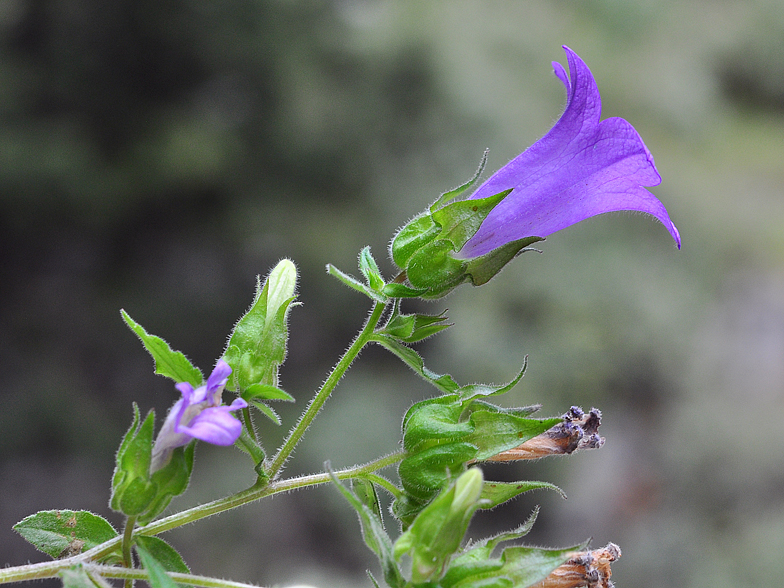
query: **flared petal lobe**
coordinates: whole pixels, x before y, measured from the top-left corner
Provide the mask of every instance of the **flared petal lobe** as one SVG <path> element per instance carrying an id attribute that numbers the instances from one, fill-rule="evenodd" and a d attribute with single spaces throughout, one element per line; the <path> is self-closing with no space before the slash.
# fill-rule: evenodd
<path id="1" fill-rule="evenodd" d="M 570 72 L 570 78 L 560 63 L 554 63 L 555 74 L 565 85 L 567 92 L 567 104 L 564 112 L 550 131 L 541 139 L 494 174 L 471 195 L 471 199 L 484 198 L 513 188 L 512 192 L 492 210 L 476 233 L 459 252 L 458 258 L 469 259 L 484 255 L 505 244 L 526 237 L 545 237 L 580 221 L 602 213 L 627 210 L 647 213 L 658 219 L 669 231 L 679 248 L 681 243 L 679 234 L 662 203 L 643 186 L 657 186 L 661 180 L 652 156 L 635 129 L 622 118 L 610 118 L 600 122 L 601 100 L 596 83 L 588 67 L 573 51 L 564 45 Z"/>
<path id="2" fill-rule="evenodd" d="M 236 398 L 230 406 L 222 406 L 222 393 L 232 369 L 222 358 L 216 366 L 204 385 L 194 389 L 192 385 L 185 382 L 176 384 L 176 388 L 181 392 L 182 396 L 170 410 L 153 447 L 152 456 L 151 473 L 167 465 L 174 449 L 187 444 L 193 439 L 197 439 L 218 445 L 232 445 L 241 434 L 242 424 L 230 413 L 248 406 L 242 398 Z"/>

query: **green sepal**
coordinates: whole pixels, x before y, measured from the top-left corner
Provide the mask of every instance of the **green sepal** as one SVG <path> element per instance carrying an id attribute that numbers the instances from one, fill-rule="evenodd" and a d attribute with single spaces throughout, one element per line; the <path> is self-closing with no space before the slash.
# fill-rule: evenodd
<path id="1" fill-rule="evenodd" d="M 276 425 L 280 426 L 282 421 L 276 411 L 271 407 L 260 401 L 255 400 L 251 400 L 249 404 L 254 406 Z"/>
<path id="2" fill-rule="evenodd" d="M 130 428 L 124 437 L 116 456 L 116 466 L 112 481 L 111 508 L 128 516 L 135 516 L 140 524 L 146 524 L 166 508 L 173 497 L 184 492 L 188 485 L 192 471 L 195 442 L 174 449 L 169 463 L 151 475 L 149 474 L 153 441 L 154 411 L 150 411 L 144 421 L 140 424 L 140 415 L 138 407 L 134 402 L 134 419 Z"/>
<path id="3" fill-rule="evenodd" d="M 476 410 L 480 409 L 492 412 L 509 414 L 521 417 L 527 417 L 541 410 L 542 406 L 539 404 L 522 407 L 500 407 L 480 399 L 474 398 L 471 403 L 471 407 Z"/>
<path id="4" fill-rule="evenodd" d="M 441 229 L 433 220 L 431 214 L 425 212 L 415 217 L 402 228 L 398 232 L 393 239 L 390 248 L 390 252 L 394 263 L 401 268 L 406 268 L 410 259 L 421 247 L 430 242 L 440 233 Z"/>
<path id="5" fill-rule="evenodd" d="M 383 286 L 382 293 L 390 298 L 416 298 L 423 295 L 428 291 L 425 289 L 416 289 L 401 283 L 391 282 Z"/>
<path id="6" fill-rule="evenodd" d="M 527 355 L 520 371 L 514 379 L 507 383 L 502 385 L 486 384 L 472 384 L 460 387 L 458 393 L 463 400 L 469 400 L 480 397 L 495 396 L 504 394 L 512 389 L 523 377 L 527 369 Z M 535 406 L 532 412 L 537 409 Z"/>
<path id="7" fill-rule="evenodd" d="M 432 217 L 435 223 L 441 227 L 441 232 L 438 237 L 451 243 L 454 251 L 459 251 L 474 235 L 489 214 L 512 190 L 511 188 L 486 198 L 463 200 L 454 202 L 432 213 Z"/>
<path id="8" fill-rule="evenodd" d="M 37 549 L 56 559 L 76 555 L 112 539 L 118 535 L 110 523 L 103 518 L 87 511 L 49 510 L 36 513 L 25 518 L 13 526 L 14 530 Z M 107 558 L 101 561 L 112 563 L 119 559 L 119 554 L 112 554 L 112 558 Z"/>
<path id="9" fill-rule="evenodd" d="M 470 435 L 474 429 L 473 424 L 467 421 L 459 422 L 460 417 L 463 411 L 463 403 L 459 401 L 457 395 L 451 395 L 420 402 L 411 407 L 404 417 L 404 448 L 408 453 L 412 454 L 426 448 L 446 442 L 464 439 Z"/>
<path id="10" fill-rule="evenodd" d="M 395 314 L 379 332 L 389 335 L 405 343 L 413 343 L 418 342 L 437 333 L 451 326 L 450 324 L 442 324 L 447 318 L 444 311 L 438 315 L 416 314 Z"/>
<path id="11" fill-rule="evenodd" d="M 143 547 L 137 543 L 136 550 L 143 568 L 149 573 L 148 582 L 151 588 L 178 588 L 178 585 L 171 579 L 162 563 L 157 560 L 152 554 Z"/>
<path id="12" fill-rule="evenodd" d="M 254 384 L 244 391 L 241 396 L 250 404 L 255 407 L 274 423 L 279 426 L 281 422 L 280 418 L 274 409 L 264 403 L 263 400 L 281 400 L 289 402 L 294 402 L 295 398 L 278 387 L 267 384 Z"/>
<path id="13" fill-rule="evenodd" d="M 444 488 L 447 482 L 457 474 L 465 470 L 466 463 L 474 458 L 478 450 L 476 446 L 467 442 L 451 442 L 430 447 L 407 457 L 400 462 L 398 472 L 403 488 L 408 494 L 421 501 L 429 500 Z"/>
<path id="14" fill-rule="evenodd" d="M 233 370 L 229 388 L 243 393 L 252 386 L 259 384 L 278 386 L 278 371 L 286 356 L 286 348 L 288 336 L 287 315 L 294 302 L 297 276 L 296 268 L 290 260 L 284 259 L 273 268 L 264 283 L 258 276 L 255 298 L 250 308 L 237 322 L 230 336 L 224 358 Z"/>
<path id="15" fill-rule="evenodd" d="M 477 171 L 469 181 L 454 189 L 444 193 L 430 206 L 428 210 L 415 217 L 400 229 L 392 241 L 390 248 L 391 257 L 396 265 L 401 268 L 406 268 L 409 261 L 416 251 L 439 236 L 443 231 L 443 226 L 434 220 L 436 213 L 446 207 L 449 203 L 475 184 L 483 171 L 487 160 L 487 151 L 485 151 Z M 455 215 L 449 212 L 438 217 L 447 222 Z"/>
<path id="16" fill-rule="evenodd" d="M 57 574 L 60 578 L 62 580 L 63 588 L 96 588 L 103 585 L 102 584 L 96 583 L 81 563 L 61 570 Z"/>
<path id="17" fill-rule="evenodd" d="M 521 481 L 519 482 L 486 482 L 483 488 L 482 497 L 485 501 L 482 507 L 486 509 L 493 508 L 519 495 L 533 490 L 544 489 L 552 490 L 560 494 L 562 498 L 567 498 L 562 489 L 555 485 L 550 483 L 537 481 Z"/>
<path id="18" fill-rule="evenodd" d="M 173 450 L 170 460 L 166 466 L 153 473 L 151 477 L 151 483 L 155 491 L 155 496 L 144 511 L 136 518 L 140 524 L 146 524 L 160 514 L 168 505 L 174 496 L 182 494 L 188 487 L 193 468 L 195 446 L 195 442 L 191 442 L 183 447 L 178 447 Z"/>
<path id="19" fill-rule="evenodd" d="M 420 289 L 425 289 L 426 293 L 421 297 L 428 299 L 441 297 L 459 285 L 470 280 L 470 276 L 466 273 L 466 261 L 453 258 L 454 246 L 451 241 L 443 239 L 436 239 L 422 246 L 413 254 L 405 267 L 407 277 L 413 288 Z"/>
<path id="20" fill-rule="evenodd" d="M 397 560 L 404 554 L 409 554 L 412 559 L 411 583 L 416 584 L 424 582 L 436 582 L 442 577 L 452 556 L 459 548 L 471 519 L 476 510 L 480 507 L 483 482 L 482 471 L 478 468 L 471 468 L 456 479 L 454 483 L 442 492 L 426 507 L 417 516 L 408 528 L 397 540 L 394 546 L 394 555 Z"/>
<path id="21" fill-rule="evenodd" d="M 437 210 L 451 201 L 476 184 L 485 168 L 489 151 L 486 149 L 483 154 L 482 158 L 478 167 L 471 179 L 456 188 L 446 192 L 439 197 L 430 207 L 430 212 L 433 213 Z"/>
<path id="22" fill-rule="evenodd" d="M 459 389 L 459 386 L 449 374 L 437 374 L 425 367 L 424 361 L 416 351 L 406 346 L 391 336 L 381 333 L 377 333 L 372 338 L 373 341 L 379 344 L 391 352 L 404 362 L 416 373 L 444 393 L 448 394 L 453 393 Z"/>
<path id="23" fill-rule="evenodd" d="M 144 421 L 140 424 L 140 415 L 138 407 L 134 402 L 134 419 L 130 428 L 124 437 L 116 456 L 116 465 L 112 481 L 112 494 L 110 502 L 111 508 L 129 516 L 136 516 L 142 513 L 155 497 L 155 489 L 149 479 L 149 472 L 153 442 L 154 410 L 150 411 Z"/>
<path id="24" fill-rule="evenodd" d="M 379 560 L 385 580 L 391 588 L 402 588 L 406 583 L 394 557 L 392 543 L 383 525 L 380 515 L 380 509 L 377 504 L 373 505 L 373 500 L 366 487 L 362 488 L 362 499 L 342 484 L 330 469 L 329 474 L 336 487 L 358 514 L 363 539 L 368 547 L 375 553 Z"/>
<path id="25" fill-rule="evenodd" d="M 366 246 L 361 251 L 359 255 L 359 268 L 366 280 L 369 287 L 376 292 L 380 292 L 384 288 L 385 283 L 378 266 L 370 251 L 370 247 Z"/>
<path id="26" fill-rule="evenodd" d="M 466 261 L 465 271 L 474 286 L 479 286 L 486 283 L 501 271 L 507 263 L 522 253 L 528 251 L 539 251 L 535 249 L 527 247 L 531 244 L 545 240 L 544 238 L 532 236 L 513 241 L 499 247 L 491 251 L 486 254 Z"/>
<path id="27" fill-rule="evenodd" d="M 170 378 L 178 383 L 186 382 L 197 388 L 203 383 L 203 376 L 200 370 L 191 363 L 182 352 L 172 350 L 166 341 L 156 335 L 151 335 L 140 325 L 133 320 L 125 311 L 121 310 L 122 317 L 131 330 L 136 334 L 155 361 L 155 373 Z"/>
<path id="28" fill-rule="evenodd" d="M 526 587 L 531 586 L 545 579 L 550 573 L 570 559 L 577 552 L 583 550 L 587 547 L 587 543 L 564 549 L 547 549 L 517 546 L 507 547 L 501 554 L 502 565 L 498 570 L 487 573 L 481 573 L 454 585 L 454 588 L 466 588 L 481 585 L 476 582 L 491 578 L 505 578 L 511 581 L 513 586 Z"/>
<path id="29" fill-rule="evenodd" d="M 520 417 L 507 413 L 479 410 L 471 412 L 469 419 L 472 430 L 471 434 L 466 437 L 466 441 L 474 444 L 478 449 L 474 458 L 478 461 L 482 461 L 509 449 L 516 447 L 562 422 L 561 418 L 536 419 Z"/>
<path id="30" fill-rule="evenodd" d="M 528 534 L 533 526 L 538 514 L 538 506 L 524 523 L 511 531 L 507 531 L 471 544 L 461 553 L 451 561 L 447 572 L 439 584 L 444 588 L 450 588 L 456 585 L 467 586 L 512 586 L 509 579 L 486 577 L 491 573 L 500 569 L 503 564 L 501 560 L 492 558 L 492 553 L 499 543 L 518 539 Z M 475 583 L 462 581 L 481 574 L 486 580 Z"/>
<path id="31" fill-rule="evenodd" d="M 336 278 L 349 287 L 369 297 L 372 300 L 384 304 L 388 301 L 388 297 L 386 295 L 374 290 L 365 284 L 359 281 L 355 278 L 341 271 L 331 264 L 327 264 L 327 273 Z"/>
<path id="32" fill-rule="evenodd" d="M 368 507 L 375 517 L 381 524 L 383 529 L 383 519 L 380 500 L 374 484 L 368 480 L 359 478 L 351 480 L 351 488 L 356 496 Z"/>

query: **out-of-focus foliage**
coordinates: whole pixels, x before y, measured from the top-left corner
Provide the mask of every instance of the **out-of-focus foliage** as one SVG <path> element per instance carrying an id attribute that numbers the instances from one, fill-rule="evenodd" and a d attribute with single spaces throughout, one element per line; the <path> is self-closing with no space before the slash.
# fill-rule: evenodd
<path id="1" fill-rule="evenodd" d="M 509 396 L 510 406 L 543 402 L 543 414 L 560 414 L 573 403 L 603 408 L 605 448 L 555 462 L 497 467 L 487 477 L 516 479 L 510 468 L 528 468 L 526 478 L 554 480 L 570 500 L 542 494 L 503 507 L 512 527 L 524 521 L 536 502 L 543 504 L 531 541 L 566 546 L 593 535 L 596 543 L 617 542 L 625 553 L 614 569 L 617 585 L 644 587 L 771 586 L 784 574 L 776 546 L 784 544 L 784 445 L 774 440 L 784 396 L 784 14 L 781 2 L 461 1 L 125 0 L 6 0 L 0 3 L 0 360 L 4 376 L 0 397 L 0 493 L 0 543 L 5 565 L 36 558 L 10 527 L 36 509 L 91 509 L 115 522 L 107 507 L 114 451 L 125 430 L 132 399 L 161 417 L 175 396 L 119 319 L 120 307 L 204 367 L 221 354 L 232 322 L 246 307 L 256 279 L 286 255 L 301 267 L 300 308 L 291 316 L 291 345 L 280 383 L 298 402 L 280 411 L 290 424 L 364 317 L 364 300 L 324 274 L 325 263 L 352 268 L 357 250 L 369 243 L 386 275 L 393 270 L 381 254 L 395 230 L 442 193 L 470 177 L 484 149 L 490 147 L 489 173 L 546 132 L 564 104 L 563 87 L 549 72 L 567 43 L 587 62 L 598 82 L 606 116 L 623 116 L 637 128 L 654 155 L 664 183 L 655 189 L 684 237 L 680 253 L 655 221 L 624 214 L 594 219 L 553 236 L 480 289 L 461 288 L 429 314 L 448 306 L 453 328 L 418 347 L 430 367 L 462 381 L 507 381 L 529 353 L 527 376 Z M 355 518 L 334 489 L 321 487 L 246 508 L 167 536 L 201 572 L 264 584 L 306 581 L 323 586 L 365 583 L 363 568 L 375 565 L 358 535 Z M 390 451 L 400 439 L 400 415 L 430 389 L 373 349 L 343 383 L 297 451 L 299 467 L 314 471 L 330 458 L 336 468 Z M 192 489 L 175 506 L 212 498 L 251 482 L 230 477 L 233 465 L 200 447 Z M 379 410 L 390 415 L 387 429 L 363 430 L 361 424 Z M 498 532 L 479 513 L 474 522 L 477 537 Z M 206 548 L 211 532 L 228 547 L 219 553 Z M 231 539 L 251 542 L 255 549 L 238 549 Z M 270 423 L 268 439 L 282 433 Z"/>

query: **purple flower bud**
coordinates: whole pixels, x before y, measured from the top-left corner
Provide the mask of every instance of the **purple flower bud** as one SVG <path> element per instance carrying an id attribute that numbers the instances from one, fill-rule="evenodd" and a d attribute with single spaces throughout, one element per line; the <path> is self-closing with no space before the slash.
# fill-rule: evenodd
<path id="1" fill-rule="evenodd" d="M 229 365 L 221 358 L 205 384 L 195 389 L 188 382 L 179 383 L 175 386 L 182 394 L 182 398 L 176 402 L 170 410 L 154 444 L 150 472 L 154 472 L 168 464 L 173 449 L 187 444 L 193 439 L 197 439 L 218 445 L 226 446 L 234 443 L 240 435 L 242 428 L 242 423 L 229 413 L 249 406 L 242 398 L 235 399 L 230 406 L 222 405 L 222 392 L 232 371 Z"/>
<path id="2" fill-rule="evenodd" d="M 455 257 L 470 259 L 486 254 L 503 245 L 525 237 L 545 237 L 580 221 L 602 213 L 626 210 L 647 213 L 658 219 L 669 231 L 679 248 L 681 244 L 680 236 L 662 203 L 643 186 L 657 186 L 661 180 L 652 156 L 635 129 L 622 118 L 610 118 L 600 122 L 601 100 L 595 80 L 585 63 L 568 47 L 564 46 L 569 66 L 570 78 L 560 63 L 553 63 L 556 76 L 564 83 L 567 91 L 567 103 L 564 113 L 546 135 L 495 173 L 471 195 L 470 199 L 484 198 L 512 188 L 512 192 L 491 211 L 478 230 Z"/>

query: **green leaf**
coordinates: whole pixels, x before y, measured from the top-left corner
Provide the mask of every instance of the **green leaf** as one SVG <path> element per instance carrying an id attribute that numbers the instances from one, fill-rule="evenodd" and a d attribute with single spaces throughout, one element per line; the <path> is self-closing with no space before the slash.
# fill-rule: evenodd
<path id="1" fill-rule="evenodd" d="M 552 490 L 560 494 L 562 498 L 566 498 L 565 493 L 557 486 L 551 483 L 534 481 L 522 481 L 513 483 L 499 482 L 485 482 L 483 489 L 482 496 L 487 502 L 483 503 L 482 508 L 487 509 L 493 508 L 521 494 L 532 490 L 543 489 L 547 489 Z"/>
<path id="2" fill-rule="evenodd" d="M 81 563 L 61 570 L 57 573 L 63 583 L 63 588 L 96 588 L 96 585 L 86 571 Z"/>
<path id="3" fill-rule="evenodd" d="M 423 360 L 416 351 L 402 344 L 394 338 L 381 333 L 373 335 L 372 340 L 385 348 L 394 354 L 410 367 L 413 371 L 443 392 L 449 394 L 456 392 L 460 387 L 449 374 L 440 375 L 426 368 Z"/>
<path id="4" fill-rule="evenodd" d="M 190 570 L 177 550 L 165 541 L 155 536 L 147 536 L 137 535 L 134 540 L 137 546 L 142 548 L 158 562 L 166 571 L 179 573 L 190 574 Z"/>
<path id="5" fill-rule="evenodd" d="M 341 484 L 333 472 L 329 470 L 330 477 L 337 488 L 355 510 L 359 517 L 363 538 L 366 544 L 377 556 L 381 564 L 384 577 L 388 585 L 393 588 L 403 588 L 405 581 L 394 558 L 393 553 L 392 543 L 383 526 L 380 516 L 380 510 L 375 507 L 369 506 L 367 488 L 363 489 L 364 499 L 359 497 Z"/>
<path id="6" fill-rule="evenodd" d="M 385 304 L 388 300 L 387 296 L 372 289 L 351 276 L 341 271 L 331 264 L 327 264 L 327 273 L 335 277 L 343 283 L 353 289 L 367 296 L 377 302 Z"/>
<path id="7" fill-rule="evenodd" d="M 144 569 L 148 571 L 149 577 L 148 583 L 152 588 L 177 588 L 178 586 L 168 575 L 164 566 L 152 555 L 144 548 L 137 544 L 136 549 Z"/>
<path id="8" fill-rule="evenodd" d="M 159 337 L 148 334 L 144 328 L 133 320 L 125 311 L 121 310 L 122 317 L 131 330 L 136 334 L 155 361 L 155 373 L 172 379 L 176 382 L 187 382 L 196 388 L 203 383 L 203 376 L 200 370 L 191 364 L 184 354 L 178 351 L 173 351 L 165 341 Z"/>
<path id="9" fill-rule="evenodd" d="M 72 556 L 92 548 L 116 537 L 117 533 L 108 521 L 97 515 L 86 511 L 53 510 L 42 511 L 27 517 L 15 525 L 13 529 L 39 550 L 55 558 Z"/>

